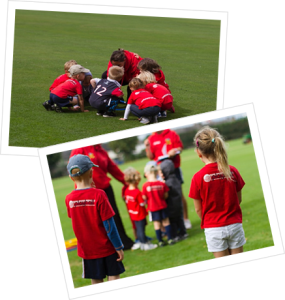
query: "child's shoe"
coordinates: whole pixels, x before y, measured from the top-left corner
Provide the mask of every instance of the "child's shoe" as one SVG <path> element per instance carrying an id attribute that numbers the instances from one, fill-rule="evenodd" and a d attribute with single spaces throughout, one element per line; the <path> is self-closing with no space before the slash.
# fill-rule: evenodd
<path id="1" fill-rule="evenodd" d="M 189 219 L 184 219 L 184 224 L 186 229 L 191 229 L 192 227 L 192 225 Z"/>
<path id="2" fill-rule="evenodd" d="M 166 111 L 162 111 L 161 113 L 161 117 L 167 117 L 167 112 Z"/>
<path id="3" fill-rule="evenodd" d="M 149 124 L 150 123 L 150 119 L 146 117 L 142 117 L 140 123 L 145 124 Z"/>
<path id="4" fill-rule="evenodd" d="M 166 244 L 162 241 L 161 240 L 158 244 L 159 247 L 164 247 L 165 245 Z"/>
<path id="5" fill-rule="evenodd" d="M 146 251 L 151 250 L 157 248 L 157 245 L 149 243 L 144 243 L 146 244 L 141 243 L 140 249 Z"/>
<path id="6" fill-rule="evenodd" d="M 53 105 L 55 112 L 60 113 L 64 112 L 63 111 L 61 107 L 56 104 Z"/>
<path id="7" fill-rule="evenodd" d="M 157 116 L 159 119 L 161 116 L 161 112 L 159 112 Z"/>
<path id="8" fill-rule="evenodd" d="M 168 245 L 174 245 L 175 244 L 174 240 L 170 239 L 169 241 L 168 239 Z"/>
<path id="9" fill-rule="evenodd" d="M 103 115 L 103 117 L 116 117 L 116 114 L 115 113 L 111 111 L 112 112 L 105 112 Z"/>
<path id="10" fill-rule="evenodd" d="M 52 106 L 50 105 L 48 101 L 46 101 L 42 104 L 47 111 L 51 111 L 52 110 Z"/>
<path id="11" fill-rule="evenodd" d="M 131 248 L 131 250 L 136 250 L 140 248 L 141 247 L 141 243 L 138 241 L 139 242 L 135 242 Z"/>
<path id="12" fill-rule="evenodd" d="M 96 114 L 96 115 L 103 116 L 104 115 L 104 111 L 102 111 L 98 110 Z"/>

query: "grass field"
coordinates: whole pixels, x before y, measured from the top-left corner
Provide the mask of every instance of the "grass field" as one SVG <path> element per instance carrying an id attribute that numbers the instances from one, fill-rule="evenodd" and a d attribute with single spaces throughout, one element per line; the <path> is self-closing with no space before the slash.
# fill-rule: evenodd
<path id="1" fill-rule="evenodd" d="M 208 253 L 203 231 L 200 227 L 200 221 L 195 212 L 193 202 L 187 197 L 189 190 L 192 175 L 204 166 L 192 149 L 183 150 L 182 157 L 182 169 L 184 178 L 183 191 L 187 199 L 189 216 L 192 223 L 192 229 L 188 230 L 189 238 L 174 245 L 156 249 L 148 252 L 144 252 L 140 250 L 132 251 L 125 251 L 125 256 L 124 263 L 126 272 L 122 274 L 122 278 L 159 270 L 206 260 L 213 259 L 213 255 Z M 244 251 L 248 251 L 267 247 L 274 246 L 264 198 L 252 144 L 244 145 L 241 140 L 235 140 L 230 142 L 228 151 L 230 164 L 234 165 L 240 172 L 246 184 L 243 190 L 243 200 L 241 205 L 243 213 L 243 225 L 247 242 L 244 247 Z M 65 241 L 75 237 L 71 226 L 71 222 L 67 215 L 64 199 L 66 195 L 73 189 L 72 181 L 67 177 L 53 180 L 53 184 L 57 201 L 58 209 Z M 81 260 L 77 255 L 77 251 L 72 251 L 67 254 L 69 259 L 75 288 L 90 284 L 90 280 L 85 280 L 81 278 L 82 269 Z M 111 183 L 115 193 L 117 203 L 127 234 L 133 239 L 131 223 L 124 203 L 121 199 L 121 189 L 122 185 L 113 179 Z M 148 159 L 142 159 L 119 166 L 123 170 L 129 166 L 132 166 L 142 173 Z M 146 226 L 146 234 L 151 237 L 157 242 L 152 222 Z M 140 188 L 145 180 L 144 178 L 140 184 Z"/>
<path id="2" fill-rule="evenodd" d="M 130 128 L 143 125 L 138 122 L 134 116 L 130 116 L 129 120 L 124 122 L 117 120 L 123 116 L 123 112 L 118 112 L 118 118 L 103 118 L 96 115 L 95 110 L 88 106 L 90 113 L 70 112 L 59 114 L 52 112 L 47 112 L 41 104 L 49 98 L 49 88 L 55 78 L 64 72 L 62 67 L 67 60 L 74 59 L 85 67 L 91 70 L 93 77 L 99 77 L 105 71 L 112 52 L 120 47 L 137 53 L 143 57 L 150 57 L 154 59 L 161 65 L 173 95 L 176 112 L 168 115 L 167 120 L 216 110 L 220 29 L 220 21 L 208 20 L 150 17 L 127 16 L 20 10 L 16 10 L 13 67 L 9 144 L 11 146 L 42 147 Z M 122 88 L 126 93 L 126 87 Z"/>

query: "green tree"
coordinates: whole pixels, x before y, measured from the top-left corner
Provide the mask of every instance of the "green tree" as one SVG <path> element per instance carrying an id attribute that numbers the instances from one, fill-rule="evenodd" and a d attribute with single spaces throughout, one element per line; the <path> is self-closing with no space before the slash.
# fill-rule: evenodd
<path id="1" fill-rule="evenodd" d="M 118 156 L 121 160 L 127 161 L 131 160 L 135 158 L 135 156 L 133 153 L 135 149 L 138 142 L 138 137 L 136 136 L 128 138 L 114 141 L 109 142 L 108 145 Z"/>

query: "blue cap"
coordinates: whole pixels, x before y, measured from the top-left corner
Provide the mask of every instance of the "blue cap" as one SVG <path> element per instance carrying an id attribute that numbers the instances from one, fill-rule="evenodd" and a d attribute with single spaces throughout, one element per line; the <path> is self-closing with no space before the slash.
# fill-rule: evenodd
<path id="1" fill-rule="evenodd" d="M 76 177 L 81 175 L 88 171 L 90 168 L 95 167 L 100 167 L 97 165 L 93 164 L 89 157 L 85 155 L 79 154 L 77 155 L 75 155 L 70 158 L 67 166 L 67 170 L 70 176 L 72 177 Z M 77 173 L 73 174 L 71 173 L 73 169 L 74 169 L 77 168 L 80 170 Z"/>

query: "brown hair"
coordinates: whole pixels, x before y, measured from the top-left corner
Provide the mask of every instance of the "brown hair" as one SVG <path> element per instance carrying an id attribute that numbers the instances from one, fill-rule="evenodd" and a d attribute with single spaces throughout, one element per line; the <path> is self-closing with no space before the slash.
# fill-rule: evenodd
<path id="1" fill-rule="evenodd" d="M 124 178 L 125 182 L 129 183 L 134 184 L 138 183 L 141 179 L 140 173 L 132 167 L 127 168 L 124 172 Z"/>
<path id="2" fill-rule="evenodd" d="M 151 83 L 156 83 L 156 79 L 154 74 L 148 71 L 141 71 L 141 73 L 136 77 L 139 78 L 145 85 Z"/>
<path id="3" fill-rule="evenodd" d="M 67 71 L 69 70 L 72 65 L 76 65 L 78 63 L 74 60 L 71 60 L 67 61 L 64 65 L 64 70 Z"/>
<path id="4" fill-rule="evenodd" d="M 89 172 L 92 168 L 89 169 L 89 170 L 82 174 L 78 176 L 71 177 L 73 181 L 81 182 L 88 179 L 90 177 L 90 173 Z M 71 173 L 72 175 L 77 173 L 81 170 L 79 168 L 75 168 L 71 170 Z"/>
<path id="5" fill-rule="evenodd" d="M 109 78 L 114 80 L 119 81 L 121 80 L 124 74 L 124 69 L 118 66 L 112 66 L 111 68 L 110 66 L 109 73 Z"/>
<path id="6" fill-rule="evenodd" d="M 231 179 L 231 172 L 229 167 L 227 154 L 226 150 L 226 146 L 223 137 L 214 129 L 207 126 L 197 132 L 194 138 L 195 145 L 206 158 L 210 157 L 217 161 L 219 171 L 223 173 L 227 179 Z"/>
<path id="7" fill-rule="evenodd" d="M 110 58 L 111 63 L 113 61 L 123 62 L 126 57 L 125 56 L 124 49 L 120 48 L 119 49 L 113 52 Z"/>
<path id="8" fill-rule="evenodd" d="M 144 85 L 142 81 L 138 78 L 133 78 L 129 83 L 129 87 L 132 88 L 134 88 L 136 90 L 142 88 L 144 88 Z"/>
<path id="9" fill-rule="evenodd" d="M 156 61 L 150 58 L 144 58 L 138 63 L 137 67 L 142 71 L 148 71 L 152 73 L 158 73 L 161 68 L 160 65 L 158 65 Z"/>

